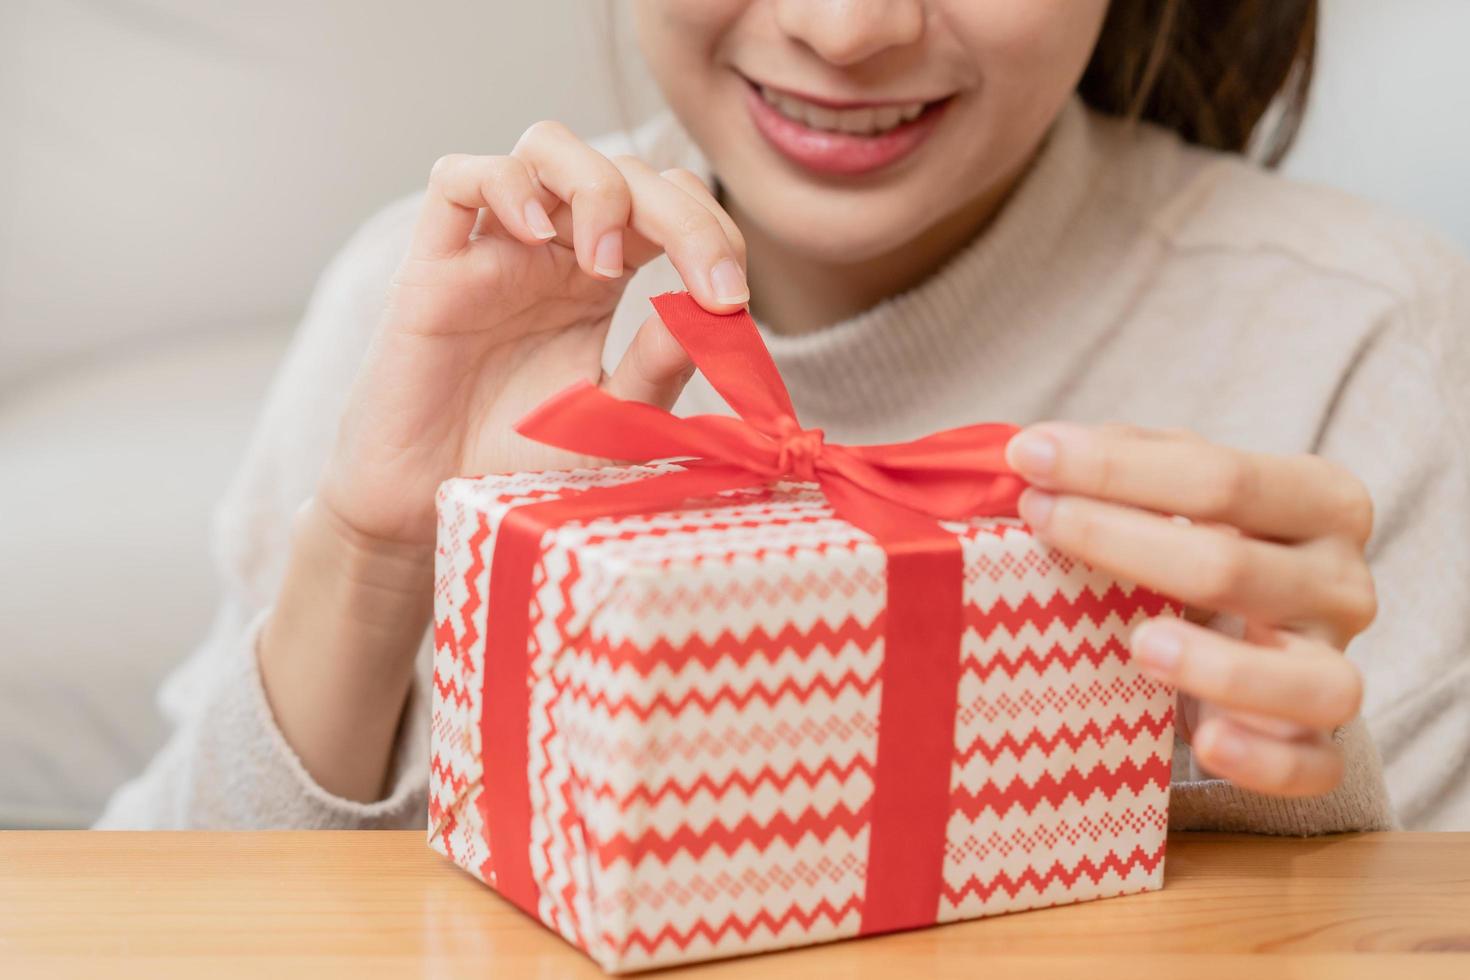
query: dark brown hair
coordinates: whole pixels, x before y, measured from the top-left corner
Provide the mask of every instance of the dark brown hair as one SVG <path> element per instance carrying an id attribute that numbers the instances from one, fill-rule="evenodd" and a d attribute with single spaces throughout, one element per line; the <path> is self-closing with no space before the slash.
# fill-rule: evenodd
<path id="1" fill-rule="evenodd" d="M 1098 43 L 1077 90 L 1090 106 L 1105 113 L 1153 122 L 1172 130 L 1191 143 L 1222 150 L 1252 154 L 1270 167 L 1281 161 L 1299 127 L 1313 73 L 1318 15 L 1318 0 L 1112 0 Z"/>

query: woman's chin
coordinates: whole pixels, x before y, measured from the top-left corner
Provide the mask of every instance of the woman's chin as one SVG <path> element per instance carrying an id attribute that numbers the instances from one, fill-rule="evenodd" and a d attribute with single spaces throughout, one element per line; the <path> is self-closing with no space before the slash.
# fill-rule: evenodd
<path id="1" fill-rule="evenodd" d="M 759 216 L 750 216 L 761 223 L 762 236 L 778 246 L 780 252 L 788 256 L 823 265 L 840 266 L 860 265 L 892 253 L 923 234 L 926 226 L 912 222 L 882 222 L 848 208 L 845 215 L 786 213 L 772 216 L 770 221 L 761 221 Z"/>

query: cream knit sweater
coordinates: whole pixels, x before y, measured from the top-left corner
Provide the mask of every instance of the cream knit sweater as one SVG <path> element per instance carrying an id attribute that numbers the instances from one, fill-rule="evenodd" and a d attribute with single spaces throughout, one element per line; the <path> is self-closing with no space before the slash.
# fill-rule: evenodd
<path id="1" fill-rule="evenodd" d="M 1422 232 L 1340 194 L 1286 182 L 1234 159 L 1186 147 L 1162 131 L 1100 118 L 1073 101 L 1060 117 L 1030 172 L 991 227 L 925 283 L 850 320 L 804 334 L 767 337 L 803 421 L 846 443 L 892 441 L 971 421 L 1029 422 L 1052 418 L 1188 427 L 1217 442 L 1269 452 L 1318 452 L 1346 464 L 1367 483 L 1376 505 L 1376 529 L 1369 548 L 1382 611 L 1348 651 L 1368 680 L 1364 719 L 1338 732 L 1349 758 L 1345 783 L 1325 798 L 1277 801 L 1198 776 L 1183 745 L 1176 757 L 1172 826 L 1297 834 L 1385 827 L 1393 822 L 1388 799 L 1409 828 L 1470 827 L 1470 264 Z M 327 269 L 267 401 L 252 444 L 217 516 L 214 543 L 227 594 L 208 639 L 165 685 L 161 699 L 177 730 L 146 772 L 115 795 L 99 824 L 105 827 L 416 827 L 426 823 L 429 652 L 425 638 L 386 799 L 367 805 L 335 798 L 314 783 L 278 732 L 260 686 L 253 643 L 283 573 L 291 515 L 313 491 L 357 364 L 375 325 L 386 284 L 406 245 L 419 197 L 415 195 L 389 206 L 367 223 Z M 647 311 L 646 297 L 679 285 L 662 260 L 638 273 L 618 313 L 607 349 L 610 364 Z M 632 148 L 658 165 L 708 170 L 675 123 L 664 117 L 632 135 Z M 725 409 L 698 377 L 679 404 L 683 411 Z M 625 137 L 600 144 L 608 150 L 628 150 Z"/>

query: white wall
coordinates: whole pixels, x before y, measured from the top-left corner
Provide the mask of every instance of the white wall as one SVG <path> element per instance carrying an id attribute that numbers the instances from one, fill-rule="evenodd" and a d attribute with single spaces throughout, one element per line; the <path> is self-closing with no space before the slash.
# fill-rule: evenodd
<path id="1" fill-rule="evenodd" d="M 528 123 L 552 115 L 589 134 L 613 126 L 617 117 L 607 66 L 603 0 L 252 0 L 247 4 L 194 0 L 0 0 L 0 387 L 95 347 L 180 332 L 242 329 L 295 316 L 326 258 L 357 222 L 385 200 L 422 185 L 437 154 L 507 150 Z"/>
<path id="2" fill-rule="evenodd" d="M 1323 0 L 1319 73 L 1305 125 L 1284 169 L 1288 174 L 1332 184 L 1419 217 L 1470 250 L 1470 22 L 1470 3 L 1465 0 Z"/>

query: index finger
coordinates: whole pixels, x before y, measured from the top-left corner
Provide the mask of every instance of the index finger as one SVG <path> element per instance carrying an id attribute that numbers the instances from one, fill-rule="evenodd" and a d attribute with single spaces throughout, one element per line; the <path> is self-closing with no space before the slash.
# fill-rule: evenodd
<path id="1" fill-rule="evenodd" d="M 660 172 L 661 177 L 683 190 L 709 211 L 720 224 L 742 267 L 746 267 L 747 249 L 743 234 L 706 184 L 695 173 L 683 168 L 673 168 Z"/>
<path id="2" fill-rule="evenodd" d="M 725 225 L 707 205 L 633 156 L 618 156 L 612 162 L 623 175 L 633 196 L 629 225 L 648 245 L 631 250 L 635 262 L 645 260 L 660 250 L 666 254 L 699 304 L 712 312 L 730 312 L 744 305 L 750 298 L 743 267 L 743 250 L 731 241 Z"/>
<path id="3" fill-rule="evenodd" d="M 1007 444 L 1006 459 L 1020 474 L 1038 487 L 1102 499 L 1141 508 L 1234 527 L 1255 536 L 1284 541 L 1296 541 L 1339 534 L 1366 542 L 1371 523 L 1371 504 L 1359 483 L 1341 467 L 1317 455 L 1252 452 L 1214 443 L 1178 430 L 1144 430 L 1126 426 L 1090 426 L 1075 422 L 1049 421 L 1027 427 Z"/>

